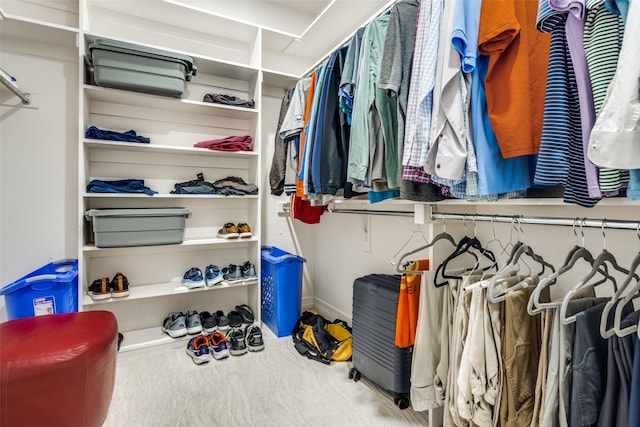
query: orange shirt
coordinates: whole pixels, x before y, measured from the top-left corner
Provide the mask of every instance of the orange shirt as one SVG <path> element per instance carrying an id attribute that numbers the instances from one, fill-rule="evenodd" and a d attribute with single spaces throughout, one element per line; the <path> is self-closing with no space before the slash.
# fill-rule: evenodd
<path id="1" fill-rule="evenodd" d="M 550 34 L 541 33 L 535 28 L 539 2 L 535 0 L 483 0 L 480 17 L 478 49 L 480 54 L 490 56 L 488 70 L 485 82 L 485 90 L 490 121 L 503 157 L 508 158 L 538 153 L 542 131 L 547 73 L 550 45 Z"/>
<path id="2" fill-rule="evenodd" d="M 304 148 L 306 141 L 306 128 L 309 120 L 317 78 L 318 70 L 315 70 L 312 75 L 306 101 L 303 130 L 300 137 L 297 172 L 299 177 L 301 171 L 302 159 L 304 155 Z M 304 181 L 297 178 L 296 185 L 296 196 L 302 198 L 306 198 L 306 195 L 304 191 Z"/>
<path id="3" fill-rule="evenodd" d="M 404 273 L 401 278 L 401 283 L 398 302 L 396 321 L 396 333 L 394 342 L 397 347 L 404 348 L 414 345 L 415 341 L 419 311 L 421 274 L 414 274 Z M 425 271 L 429 269 L 429 259 L 413 261 L 404 270 L 410 270 Z"/>

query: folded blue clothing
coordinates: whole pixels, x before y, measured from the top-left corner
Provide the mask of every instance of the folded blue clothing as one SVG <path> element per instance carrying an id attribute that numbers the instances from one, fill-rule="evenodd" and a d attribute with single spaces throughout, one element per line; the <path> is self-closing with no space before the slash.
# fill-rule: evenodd
<path id="1" fill-rule="evenodd" d="M 146 143 L 150 143 L 150 138 L 145 137 L 137 134 L 135 130 L 131 130 L 124 132 L 118 132 L 100 129 L 95 126 L 90 126 L 85 133 L 85 137 L 91 139 L 96 139 L 118 141 L 127 142 Z"/>
<path id="2" fill-rule="evenodd" d="M 145 186 L 143 180 L 135 179 L 125 179 L 123 180 L 115 180 L 111 181 L 97 180 L 91 180 L 87 186 L 87 192 L 92 193 L 143 193 L 149 195 L 157 194 L 157 192 Z"/>

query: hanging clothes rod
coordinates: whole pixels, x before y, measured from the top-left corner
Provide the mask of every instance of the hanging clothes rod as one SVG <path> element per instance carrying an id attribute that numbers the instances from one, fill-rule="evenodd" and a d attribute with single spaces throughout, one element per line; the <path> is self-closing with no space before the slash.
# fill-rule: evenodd
<path id="1" fill-rule="evenodd" d="M 367 215 L 397 216 L 408 217 L 414 217 L 414 212 L 399 211 L 377 210 L 367 210 L 345 209 L 331 209 L 330 212 L 333 213 L 354 214 Z"/>
<path id="2" fill-rule="evenodd" d="M 14 93 L 14 94 L 20 98 L 23 104 L 28 105 L 29 105 L 31 101 L 30 102 L 29 94 L 25 93 L 21 91 L 16 87 L 7 79 L 6 79 L 4 75 L 0 74 L 0 79 L 1 83 Z"/>
<path id="3" fill-rule="evenodd" d="M 437 219 L 448 220 L 458 220 L 508 223 L 550 225 L 616 229 L 621 229 L 640 230 L 640 221 L 609 219 L 567 218 L 559 217 L 547 217 L 525 216 L 518 215 L 514 216 L 500 215 L 473 214 L 457 213 L 438 212 L 434 206 L 430 206 L 429 216 L 432 221 Z"/>

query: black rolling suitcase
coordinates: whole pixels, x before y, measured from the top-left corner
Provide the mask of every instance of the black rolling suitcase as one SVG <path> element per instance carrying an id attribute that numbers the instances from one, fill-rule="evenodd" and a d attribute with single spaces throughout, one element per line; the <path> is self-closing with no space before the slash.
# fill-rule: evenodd
<path id="1" fill-rule="evenodd" d="M 374 382 L 384 389 L 390 391 L 394 397 L 394 401 L 401 410 L 409 407 L 410 378 L 413 347 L 401 348 L 395 346 L 396 320 L 398 300 L 400 289 L 400 275 L 372 274 L 355 279 L 353 287 L 353 314 L 352 323 L 353 353 L 352 358 L 353 366 L 349 372 L 349 378 L 358 381 L 362 375 Z"/>

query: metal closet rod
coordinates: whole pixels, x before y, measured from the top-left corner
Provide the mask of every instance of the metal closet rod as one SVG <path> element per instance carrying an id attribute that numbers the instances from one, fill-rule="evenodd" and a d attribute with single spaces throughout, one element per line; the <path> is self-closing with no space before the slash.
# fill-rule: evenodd
<path id="1" fill-rule="evenodd" d="M 331 209 L 330 212 L 333 213 L 356 214 L 365 215 L 373 215 L 392 216 L 413 217 L 415 213 L 411 212 L 401 211 L 379 210 L 364 210 L 348 209 L 344 209 L 338 208 L 340 209 Z"/>
<path id="2" fill-rule="evenodd" d="M 23 104 L 28 105 L 29 105 L 31 101 L 30 102 L 29 94 L 25 93 L 21 91 L 16 87 L 7 79 L 2 75 L 0 75 L 0 79 L 1 83 L 5 86 L 21 99 Z"/>
<path id="3" fill-rule="evenodd" d="M 430 210 L 430 218 L 432 221 L 437 219 L 448 220 L 459 220 L 493 222 L 548 225 L 567 226 L 597 228 L 620 229 L 629 229 L 638 231 L 640 228 L 640 221 L 636 221 L 612 219 L 605 218 L 601 219 L 577 218 L 555 217 L 545 217 L 514 215 L 515 216 L 501 215 L 471 214 L 459 213 L 437 212 L 435 208 L 431 205 Z"/>

